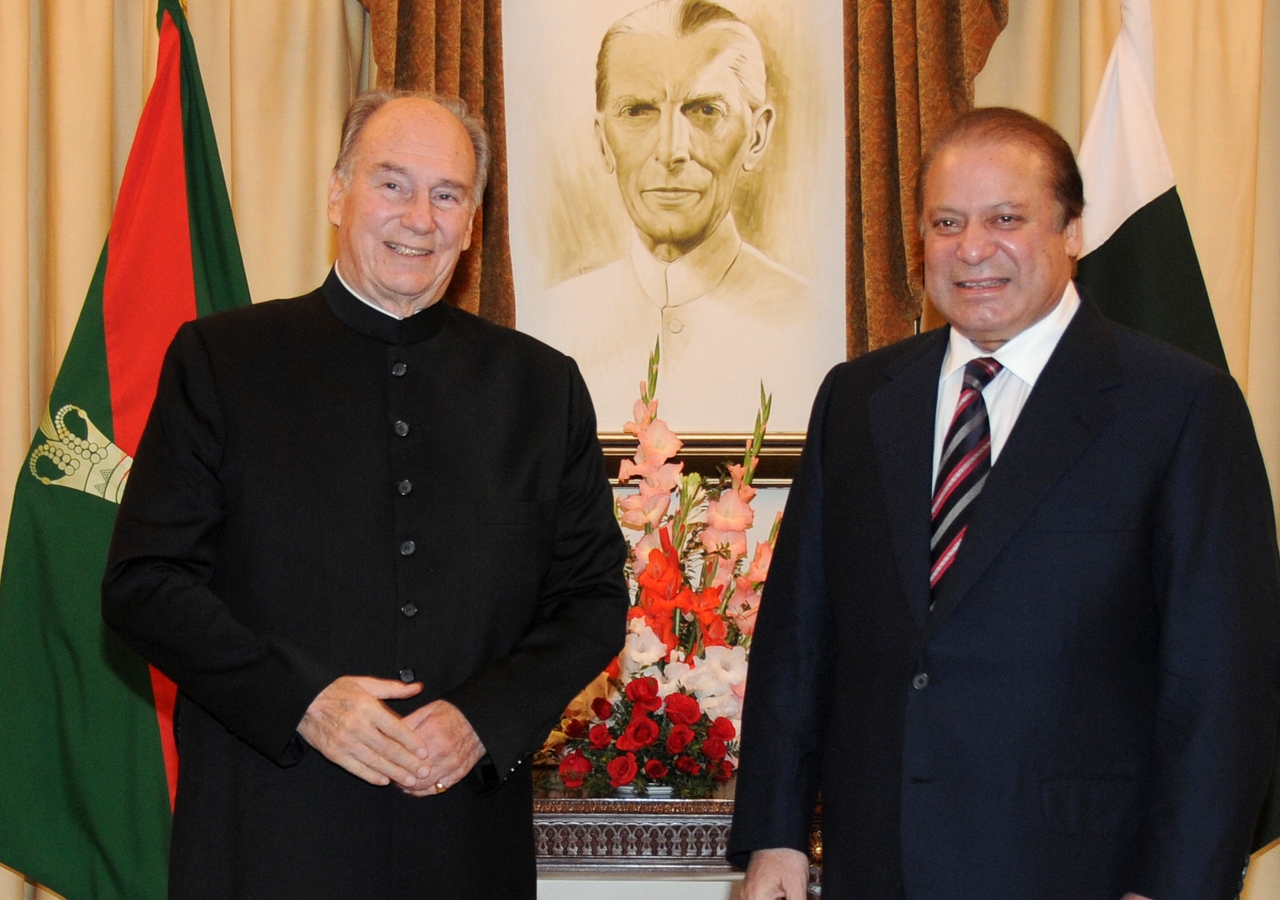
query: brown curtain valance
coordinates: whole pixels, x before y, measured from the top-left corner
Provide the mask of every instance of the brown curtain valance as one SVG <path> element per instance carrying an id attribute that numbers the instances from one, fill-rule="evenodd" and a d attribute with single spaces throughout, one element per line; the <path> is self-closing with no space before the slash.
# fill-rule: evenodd
<path id="1" fill-rule="evenodd" d="M 845 0 L 846 183 L 846 311 L 848 355 L 853 356 L 912 334 L 923 309 L 922 259 L 914 207 L 914 193 L 923 147 L 955 115 L 972 107 L 973 81 L 1008 18 L 1008 0 Z M 479 252 L 464 255 L 450 290 L 450 302 L 506 325 L 514 324 L 514 296 L 509 241 L 500 0 L 361 0 L 370 13 L 373 51 L 379 69 L 378 86 L 456 93 L 483 116 L 493 140 L 495 157 L 485 204 L 473 238 Z"/>

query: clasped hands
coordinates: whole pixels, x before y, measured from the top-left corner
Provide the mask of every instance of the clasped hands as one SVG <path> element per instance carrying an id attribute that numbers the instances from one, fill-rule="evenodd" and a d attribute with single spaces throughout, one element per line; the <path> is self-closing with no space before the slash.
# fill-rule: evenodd
<path id="1" fill-rule="evenodd" d="M 463 778 L 486 753 L 483 744 L 461 711 L 448 701 L 437 700 L 420 707 L 402 718 L 386 706 L 385 700 L 410 698 L 422 692 L 422 685 L 362 676 L 342 676 L 329 685 L 311 702 L 297 730 L 309 744 L 333 762 L 372 785 L 394 784 L 407 794 L 420 797 L 443 792 Z"/>

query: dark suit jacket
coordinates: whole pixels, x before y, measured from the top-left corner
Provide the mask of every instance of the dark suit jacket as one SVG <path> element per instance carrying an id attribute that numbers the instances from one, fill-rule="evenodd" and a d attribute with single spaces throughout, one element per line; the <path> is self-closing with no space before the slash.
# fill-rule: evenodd
<path id="1" fill-rule="evenodd" d="M 1247 408 L 1234 380 L 1180 352 L 1107 322 L 1087 301 L 1070 324 L 1024 407 L 976 505 L 964 543 L 931 613 L 928 581 L 930 480 L 937 385 L 948 332 L 929 333 L 838 366 L 821 389 L 789 501 L 752 648 L 731 858 L 743 863 L 750 850 L 774 846 L 802 848 L 819 787 L 823 803 L 824 898 L 931 900 L 1117 900 L 1128 890 L 1161 900 L 1204 900 L 1234 897 L 1273 756 L 1280 689 L 1280 581 L 1271 497 Z"/>
<path id="2" fill-rule="evenodd" d="M 154 406 L 118 517 L 104 588 L 104 615 L 134 648 L 177 682 L 181 766 L 172 851 L 172 897 L 530 897 L 534 894 L 531 784 L 523 758 L 540 744 L 566 703 L 619 651 L 625 632 L 624 544 L 614 518 L 589 396 L 572 360 L 530 338 L 440 304 L 400 322 L 362 305 L 332 277 L 312 295 L 213 316 L 182 326 L 167 356 Z M 482 738 L 500 787 L 487 792 L 460 786 L 439 797 L 414 798 L 363 783 L 308 748 L 295 731 L 309 703 L 329 682 L 346 673 L 422 681 L 422 695 L 395 705 L 402 713 L 440 697 L 459 707 Z"/>

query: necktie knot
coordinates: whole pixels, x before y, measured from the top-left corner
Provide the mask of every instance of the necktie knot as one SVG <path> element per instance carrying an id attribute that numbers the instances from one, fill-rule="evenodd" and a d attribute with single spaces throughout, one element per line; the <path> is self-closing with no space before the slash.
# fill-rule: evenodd
<path id="1" fill-rule="evenodd" d="M 988 385 L 1002 369 L 1002 364 L 992 357 L 980 357 L 972 360 L 965 365 L 964 382 L 965 388 L 981 391 Z"/>

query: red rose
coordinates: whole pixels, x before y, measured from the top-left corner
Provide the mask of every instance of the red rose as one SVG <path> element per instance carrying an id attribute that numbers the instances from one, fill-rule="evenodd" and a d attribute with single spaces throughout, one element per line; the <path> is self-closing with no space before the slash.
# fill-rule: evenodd
<path id="1" fill-rule="evenodd" d="M 612 717 L 614 713 L 612 704 L 603 698 L 597 698 L 592 701 L 591 706 L 592 711 L 596 718 L 602 721 L 606 721 Z"/>
<path id="2" fill-rule="evenodd" d="M 666 710 L 667 718 L 674 724 L 692 726 L 702 717 L 702 710 L 696 699 L 688 695 L 676 692 L 669 695 L 666 699 Z"/>
<path id="3" fill-rule="evenodd" d="M 715 765 L 712 777 L 714 782 L 721 784 L 725 783 L 732 777 L 733 771 L 733 766 L 726 760 L 721 760 Z"/>
<path id="4" fill-rule="evenodd" d="M 644 768 L 646 777 L 652 780 L 657 780 L 665 777 L 668 773 L 668 768 L 662 761 L 655 759 L 650 759 L 645 764 Z"/>
<path id="5" fill-rule="evenodd" d="M 702 771 L 703 766 L 688 756 L 678 756 L 675 761 L 676 768 L 689 775 L 696 776 Z"/>
<path id="6" fill-rule="evenodd" d="M 731 720 L 725 717 L 718 717 L 713 721 L 708 729 L 708 736 L 717 738 L 723 741 L 731 740 L 736 734 L 736 730 Z"/>
<path id="7" fill-rule="evenodd" d="M 588 739 L 592 747 L 596 749 L 602 749 L 608 747 L 612 740 L 612 736 L 608 728 L 605 724 L 601 723 L 592 727 L 588 734 Z"/>
<path id="8" fill-rule="evenodd" d="M 656 712 L 661 707 L 662 702 L 658 695 L 658 683 L 655 677 L 636 678 L 627 684 L 625 692 L 628 699 L 637 707 L 648 713 Z"/>
<path id="9" fill-rule="evenodd" d="M 659 735 L 659 726 L 651 719 L 642 715 L 632 720 L 617 741 L 618 750 L 631 751 L 643 749 L 653 743 Z"/>
<path id="10" fill-rule="evenodd" d="M 630 784 L 639 771 L 634 754 L 628 752 L 626 755 L 617 757 L 608 764 L 607 771 L 610 777 L 612 786 L 618 787 Z"/>
<path id="11" fill-rule="evenodd" d="M 563 730 L 566 736 L 571 739 L 581 739 L 587 734 L 585 723 L 577 719 L 572 719 L 566 723 Z"/>
<path id="12" fill-rule="evenodd" d="M 667 751 L 676 756 L 683 752 L 693 740 L 695 736 L 693 730 L 686 725 L 678 724 L 672 727 L 666 743 Z"/>
<path id="13" fill-rule="evenodd" d="M 562 760 L 559 767 L 559 772 L 562 780 L 567 788 L 574 789 L 581 787 L 585 779 L 591 772 L 592 764 L 581 751 L 573 751 Z"/>
<path id="14" fill-rule="evenodd" d="M 723 760 L 726 754 L 726 748 L 724 742 L 718 738 L 708 736 L 702 743 L 702 753 L 709 759 L 716 761 Z"/>

